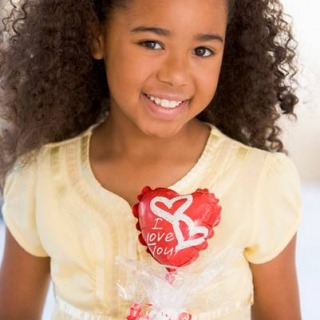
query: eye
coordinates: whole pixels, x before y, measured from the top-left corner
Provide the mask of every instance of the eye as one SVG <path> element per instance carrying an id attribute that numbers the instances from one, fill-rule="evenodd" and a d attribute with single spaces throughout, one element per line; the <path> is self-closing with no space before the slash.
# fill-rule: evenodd
<path id="1" fill-rule="evenodd" d="M 198 48 L 194 49 L 194 53 L 196 56 L 203 57 L 208 57 L 215 54 L 214 53 L 212 50 L 205 47 L 196 47 Z"/>
<path id="2" fill-rule="evenodd" d="M 151 41 L 147 40 L 149 41 L 143 41 L 139 43 L 140 45 L 152 50 L 159 50 L 163 49 L 163 47 L 159 42 L 155 41 Z"/>

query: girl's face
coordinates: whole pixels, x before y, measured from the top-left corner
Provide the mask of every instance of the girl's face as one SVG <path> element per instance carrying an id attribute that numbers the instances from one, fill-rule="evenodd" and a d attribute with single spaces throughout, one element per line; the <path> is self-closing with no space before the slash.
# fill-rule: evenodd
<path id="1" fill-rule="evenodd" d="M 131 126 L 149 136 L 168 137 L 175 135 L 210 103 L 216 91 L 223 54 L 227 22 L 227 9 L 226 0 L 130 0 L 127 9 L 122 9 L 113 13 L 104 33 L 98 37 L 97 48 L 93 53 L 94 58 L 104 58 L 111 99 L 110 119 L 116 120 L 124 128 Z"/>

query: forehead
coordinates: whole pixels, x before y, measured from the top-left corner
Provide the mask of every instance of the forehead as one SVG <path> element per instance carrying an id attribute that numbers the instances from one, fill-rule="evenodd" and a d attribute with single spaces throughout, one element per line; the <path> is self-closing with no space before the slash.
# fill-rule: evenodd
<path id="1" fill-rule="evenodd" d="M 120 10 L 114 14 L 116 17 L 119 13 L 123 18 L 123 22 L 128 28 L 132 28 L 136 27 L 136 24 L 146 24 L 173 27 L 187 28 L 191 31 L 198 28 L 208 28 L 221 29 L 221 31 L 226 27 L 228 11 L 227 4 L 227 0 L 128 0 L 126 10 Z"/>

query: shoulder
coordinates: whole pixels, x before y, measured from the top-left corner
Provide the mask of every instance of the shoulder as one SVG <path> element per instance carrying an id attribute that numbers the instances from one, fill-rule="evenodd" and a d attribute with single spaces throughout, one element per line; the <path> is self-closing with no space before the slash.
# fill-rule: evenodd
<path id="1" fill-rule="evenodd" d="M 242 143 L 228 137 L 222 133 L 218 129 L 214 129 L 222 141 L 222 149 L 231 150 L 229 157 L 231 153 L 233 170 L 237 172 L 237 181 L 241 181 L 243 185 L 241 186 L 247 186 L 252 192 L 252 196 L 255 195 L 259 198 L 267 199 L 269 197 L 275 200 L 275 194 L 277 194 L 281 197 L 288 197 L 298 200 L 292 202 L 300 202 L 300 179 L 298 171 L 293 161 L 286 154 L 278 152 L 272 152 L 248 146 Z"/>
<path id="2" fill-rule="evenodd" d="M 68 152 L 69 149 L 76 148 L 79 146 L 86 140 L 91 137 L 92 130 L 94 126 L 92 126 L 78 135 L 69 139 L 57 142 L 49 143 L 45 145 L 40 149 L 37 152 L 35 157 L 38 163 L 40 164 L 47 160 L 50 160 L 55 154 L 63 152 Z"/>
<path id="3" fill-rule="evenodd" d="M 87 138 L 91 136 L 92 131 L 95 126 L 92 126 L 78 135 L 74 137 L 64 140 L 57 142 L 49 143 L 44 145 L 39 151 L 37 156 L 39 157 L 43 157 L 43 156 L 48 154 L 49 153 L 53 150 L 57 150 L 58 149 L 62 150 L 77 145 Z"/>
<path id="4" fill-rule="evenodd" d="M 234 159 L 235 165 L 241 165 L 241 168 L 249 170 L 252 174 L 263 175 L 267 177 L 271 175 L 276 175 L 282 172 L 291 172 L 297 177 L 297 172 L 295 166 L 292 161 L 286 154 L 278 152 L 272 152 L 260 149 L 246 145 L 240 142 L 229 137 L 223 133 L 218 129 L 216 127 L 212 127 L 212 135 L 217 137 L 220 145 L 220 149 L 228 151 L 228 156 Z"/>
<path id="5" fill-rule="evenodd" d="M 7 187 L 14 180 L 18 180 L 22 179 L 25 181 L 27 177 L 29 181 L 30 180 L 34 180 L 39 173 L 47 168 L 53 160 L 58 154 L 67 154 L 70 148 L 77 148 L 86 138 L 90 137 L 93 127 L 91 127 L 75 137 L 58 142 L 45 144 L 45 145 L 38 149 L 30 152 L 20 157 L 16 162 L 13 168 L 9 173 L 5 183 Z"/>

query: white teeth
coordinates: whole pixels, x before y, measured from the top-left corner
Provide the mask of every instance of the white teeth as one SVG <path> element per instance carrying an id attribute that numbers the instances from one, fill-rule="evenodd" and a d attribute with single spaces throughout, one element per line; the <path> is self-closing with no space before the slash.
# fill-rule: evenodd
<path id="1" fill-rule="evenodd" d="M 152 101 L 156 103 L 158 105 L 164 108 L 176 108 L 178 106 L 183 102 L 181 101 L 172 101 L 164 99 L 161 99 L 157 97 L 149 96 L 148 94 L 148 98 Z"/>

